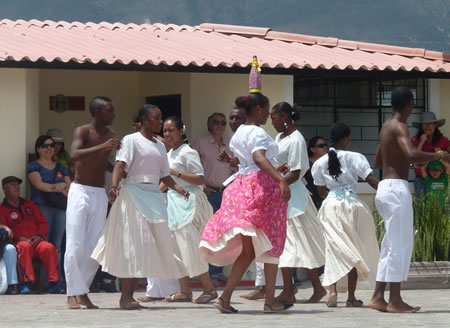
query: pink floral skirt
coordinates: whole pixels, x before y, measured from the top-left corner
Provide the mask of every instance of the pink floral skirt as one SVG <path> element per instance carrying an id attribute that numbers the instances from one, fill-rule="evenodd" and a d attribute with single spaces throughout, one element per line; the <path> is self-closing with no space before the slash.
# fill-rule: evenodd
<path id="1" fill-rule="evenodd" d="M 279 183 L 261 170 L 250 175 L 237 177 L 224 191 L 221 207 L 212 217 L 207 224 L 203 232 L 200 247 L 205 257 L 209 263 L 222 266 L 233 263 L 242 251 L 242 244 L 241 235 L 252 236 L 256 259 L 262 262 L 277 263 L 284 249 L 286 237 L 287 208 L 288 203 L 281 199 L 281 191 Z"/>

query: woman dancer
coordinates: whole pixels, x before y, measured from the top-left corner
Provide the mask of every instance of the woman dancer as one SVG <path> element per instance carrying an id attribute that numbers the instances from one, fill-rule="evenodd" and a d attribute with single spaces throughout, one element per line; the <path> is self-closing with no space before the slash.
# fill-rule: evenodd
<path id="1" fill-rule="evenodd" d="M 295 288 L 292 279 L 292 268 L 300 267 L 305 269 L 312 283 L 314 293 L 306 303 L 318 303 L 328 292 L 322 287 L 316 268 L 320 267 L 325 264 L 325 242 L 321 226 L 317 218 L 317 211 L 314 204 L 301 179 L 309 168 L 309 162 L 307 154 L 306 143 L 301 133 L 295 127 L 293 122 L 299 119 L 299 111 L 284 101 L 274 106 L 271 113 L 272 124 L 279 133 L 275 140 L 280 148 L 276 160 L 279 165 L 287 163 L 290 171 L 285 177 L 289 184 L 294 197 L 290 199 L 288 208 L 287 235 L 285 247 L 279 263 L 283 277 L 283 290 L 276 300 L 286 303 L 296 303 Z"/>
<path id="2" fill-rule="evenodd" d="M 316 161 L 312 168 L 312 175 L 322 197 L 326 197 L 319 212 L 318 216 L 323 225 L 324 229 L 326 252 L 325 270 L 322 285 L 331 287 L 327 305 L 331 307 L 337 307 L 337 282 L 347 275 L 348 279 L 348 297 L 346 307 L 360 307 L 364 303 L 355 297 L 355 291 L 358 280 L 368 280 L 374 284 L 379 254 L 373 218 L 369 209 L 364 203 L 360 201 L 355 193 L 354 189 L 359 177 L 369 183 L 373 188 L 377 189 L 378 181 L 373 175 L 369 163 L 363 155 L 345 150 L 350 141 L 350 130 L 348 126 L 338 121 L 332 126 L 330 136 L 331 146 L 328 153 Z"/>
<path id="3" fill-rule="evenodd" d="M 189 192 L 175 183 L 169 175 L 169 166 L 165 146 L 152 135 L 156 132 L 161 130 L 162 116 L 160 109 L 153 105 L 144 105 L 139 112 L 142 127 L 140 131 L 124 137 L 117 155 L 112 177 L 112 185 L 109 195 L 110 201 L 113 205 L 103 234 L 91 257 L 102 265 L 103 270 L 115 276 L 124 278 L 122 282 L 122 292 L 119 305 L 124 309 L 135 309 L 140 307 L 139 303 L 132 297 L 137 283 L 137 278 L 146 277 L 181 278 L 187 274 L 183 269 L 178 250 L 172 239 L 167 222 L 167 208 L 162 194 L 159 188 L 160 179 L 167 186 L 187 198 L 189 197 Z M 126 181 L 119 187 L 125 168 L 127 173 Z"/>
<path id="4" fill-rule="evenodd" d="M 200 245 L 207 261 L 212 264 L 221 266 L 233 263 L 233 267 L 224 291 L 215 305 L 221 313 L 234 313 L 239 312 L 230 305 L 230 299 L 235 288 L 255 257 L 258 261 L 265 263 L 264 268 L 266 279 L 266 295 L 264 307 L 264 312 L 276 312 L 285 310 L 291 306 L 275 300 L 274 294 L 278 260 L 283 250 L 286 237 L 286 224 L 287 202 L 290 197 L 290 191 L 287 180 L 274 168 L 274 160 L 278 153 L 278 146 L 273 140 L 259 125 L 266 123 L 269 115 L 269 99 L 260 93 L 252 93 L 237 100 L 237 104 L 246 110 L 246 124 L 241 125 L 233 136 L 230 142 L 230 149 L 239 160 L 240 167 L 234 181 L 225 189 L 221 207 L 213 216 L 205 227 Z"/>
<path id="5" fill-rule="evenodd" d="M 219 297 L 210 279 L 208 271 L 208 264 L 201 255 L 198 246 L 204 226 L 213 214 L 212 208 L 203 192 L 204 172 L 198 153 L 187 144 L 187 139 L 183 140 L 184 125 L 179 117 L 170 117 L 165 120 L 163 127 L 164 137 L 172 148 L 168 153 L 170 174 L 178 185 L 182 186 L 190 192 L 190 197 L 187 202 L 183 196 L 172 190 L 168 190 L 168 221 L 171 232 L 180 251 L 182 261 L 189 275 L 179 279 L 180 290 L 164 299 L 169 302 L 179 302 L 192 301 L 192 292 L 188 278 L 198 276 L 204 289 L 203 293 L 192 302 L 204 304 L 209 302 Z M 162 185 L 163 190 L 168 188 Z"/>

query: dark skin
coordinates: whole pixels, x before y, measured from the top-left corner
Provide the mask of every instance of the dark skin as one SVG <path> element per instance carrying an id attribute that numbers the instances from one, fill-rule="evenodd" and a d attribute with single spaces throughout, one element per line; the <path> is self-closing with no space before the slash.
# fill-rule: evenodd
<path id="1" fill-rule="evenodd" d="M 159 108 L 155 108 L 142 119 L 142 127 L 139 132 L 147 139 L 155 143 L 157 142 L 154 136 L 156 132 L 160 131 L 162 123 L 162 114 Z M 134 299 L 133 295 L 138 282 L 138 278 L 124 278 L 122 281 L 122 291 L 119 303 L 120 308 L 128 310 L 141 308 L 139 302 Z M 111 204 L 118 198 L 120 190 L 119 184 L 125 173 L 126 163 L 122 161 L 117 161 L 114 167 L 112 175 L 112 186 L 109 192 L 109 201 Z M 189 192 L 185 189 L 176 184 L 170 176 L 167 176 L 160 179 L 162 183 L 182 195 L 188 200 Z"/>
<path id="2" fill-rule="evenodd" d="M 380 142 L 377 151 L 375 161 L 375 167 L 383 169 L 384 179 L 400 179 L 407 180 L 410 164 L 424 163 L 435 160 L 441 160 L 448 163 L 450 159 L 450 155 L 446 152 L 427 153 L 415 149 L 411 143 L 406 122 L 413 109 L 413 100 L 404 109 L 393 109 L 392 117 L 384 123 L 380 132 Z M 368 305 L 371 308 L 382 312 L 403 313 L 412 313 L 417 312 L 421 308 L 411 306 L 403 301 L 400 294 L 401 286 L 401 282 L 390 282 L 390 295 L 388 303 L 384 298 L 384 293 L 387 283 L 378 281 L 377 280 L 373 296 Z"/>
<path id="3" fill-rule="evenodd" d="M 112 168 L 108 160 L 112 149 L 120 150 L 120 140 L 116 139 L 113 131 L 108 127 L 113 121 L 115 117 L 115 110 L 114 105 L 110 102 L 105 102 L 103 106 L 99 108 L 95 111 L 93 121 L 89 124 L 81 126 L 75 129 L 71 149 L 71 158 L 75 165 L 75 182 L 84 185 L 103 188 L 105 181 L 105 171 Z M 90 301 L 87 294 L 76 296 L 68 296 L 67 303 L 69 309 L 81 309 L 80 305 L 84 305 L 89 309 L 94 309 L 99 308 Z"/>
<path id="4" fill-rule="evenodd" d="M 252 237 L 242 235 L 242 251 L 236 260 L 232 267 L 231 273 L 228 280 L 221 297 L 217 300 L 216 304 L 231 311 L 230 300 L 233 292 L 251 263 L 255 259 L 255 254 L 252 241 Z M 261 149 L 254 152 L 252 156 L 255 163 L 259 168 L 274 179 L 280 182 L 281 194 L 281 199 L 287 202 L 290 198 L 290 190 L 287 181 L 265 156 L 266 151 Z M 266 283 L 265 303 L 271 306 L 274 311 L 279 311 L 284 309 L 285 305 L 275 299 L 275 283 L 278 265 L 274 264 L 265 263 L 264 268 Z M 258 105 L 251 109 L 251 113 L 246 120 L 246 124 L 258 126 L 265 124 L 269 116 L 269 104 L 262 106 Z"/>
<path id="5" fill-rule="evenodd" d="M 229 124 L 232 131 L 234 132 L 238 129 L 240 125 L 245 123 L 246 117 L 245 113 L 245 109 L 240 108 L 233 108 L 229 115 Z"/>
<path id="6" fill-rule="evenodd" d="M 358 307 L 362 306 L 362 302 L 356 299 L 355 293 L 357 282 L 358 275 L 356 269 L 353 267 L 347 275 L 348 281 L 348 295 L 347 304 L 351 304 L 353 306 Z M 350 142 L 350 136 L 346 136 L 335 143 L 334 148 L 337 150 L 345 150 Z M 336 301 L 337 295 L 337 287 L 335 282 L 334 284 L 330 285 L 330 292 L 328 301 L 328 305 Z M 370 173 L 365 180 L 370 186 L 376 190 L 378 186 L 379 181 Z M 320 196 L 325 199 L 328 194 L 327 186 L 317 186 Z"/>
<path id="7" fill-rule="evenodd" d="M 105 170 L 113 168 L 109 164 L 109 158 L 111 150 L 116 149 L 120 149 L 120 141 L 115 137 L 115 133 L 108 127 L 113 121 L 115 117 L 115 109 L 113 104 L 106 101 L 104 106 L 98 109 L 95 113 L 93 121 L 89 124 L 81 126 L 75 129 L 73 137 L 73 141 L 71 147 L 71 158 L 75 165 L 75 182 L 85 185 L 97 187 L 103 187 L 105 182 L 104 177 Z"/>
<path id="8" fill-rule="evenodd" d="M 14 207 L 19 208 L 20 204 L 20 185 L 18 181 L 14 181 L 3 185 L 3 189 L 7 202 Z M 43 241 L 43 237 L 39 235 L 34 235 L 29 238 L 22 236 L 19 237 L 19 241 L 25 241 L 30 243 L 34 248 L 42 241 Z M 13 231 L 6 226 L 0 225 L 0 228 L 4 227 L 8 232 L 9 238 L 13 238 Z"/>

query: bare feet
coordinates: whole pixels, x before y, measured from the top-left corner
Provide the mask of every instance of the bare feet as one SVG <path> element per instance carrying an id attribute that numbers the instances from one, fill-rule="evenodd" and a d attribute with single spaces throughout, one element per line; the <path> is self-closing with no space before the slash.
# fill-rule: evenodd
<path id="1" fill-rule="evenodd" d="M 286 291 L 287 290 L 283 290 L 275 299 L 276 302 L 279 302 L 287 304 L 292 304 L 296 303 L 295 293 Z"/>
<path id="2" fill-rule="evenodd" d="M 388 304 L 387 303 L 384 299 L 377 299 L 373 298 L 369 301 L 368 306 L 369 308 L 380 311 L 381 312 L 387 312 L 387 308 Z"/>
<path id="3" fill-rule="evenodd" d="M 87 306 L 85 307 L 88 309 L 98 309 L 99 307 L 93 304 L 89 298 L 87 294 L 82 295 L 78 296 L 77 295 L 76 299 L 79 305 Z"/>
<path id="4" fill-rule="evenodd" d="M 413 307 L 402 301 L 401 302 L 395 303 L 395 304 L 391 302 L 388 303 L 386 308 L 387 310 L 387 312 L 394 313 L 414 313 L 420 310 L 420 307 Z"/>
<path id="5" fill-rule="evenodd" d="M 164 297 L 150 297 L 146 296 L 144 297 L 140 297 L 139 296 L 138 301 L 146 303 L 144 302 L 150 302 L 164 300 Z"/>
<path id="6" fill-rule="evenodd" d="M 76 296 L 68 296 L 67 299 L 67 305 L 68 309 L 81 309 L 81 306 L 78 304 Z"/>
<path id="7" fill-rule="evenodd" d="M 319 303 L 321 299 L 327 295 L 327 292 L 325 288 L 322 288 L 318 291 L 314 291 L 313 295 L 304 303 Z"/>
<path id="8" fill-rule="evenodd" d="M 130 300 L 123 300 L 121 299 L 119 303 L 120 307 L 121 308 L 125 310 L 136 310 L 141 308 L 140 303 L 132 299 Z"/>
<path id="9" fill-rule="evenodd" d="M 248 294 L 242 295 L 239 296 L 242 298 L 246 298 L 244 299 L 252 300 L 265 299 L 265 286 L 258 286 L 256 289 Z"/>

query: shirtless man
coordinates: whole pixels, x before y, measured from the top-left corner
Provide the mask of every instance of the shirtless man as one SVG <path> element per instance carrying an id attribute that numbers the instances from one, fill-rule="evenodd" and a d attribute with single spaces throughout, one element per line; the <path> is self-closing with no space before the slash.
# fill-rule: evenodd
<path id="1" fill-rule="evenodd" d="M 66 238 L 65 271 L 67 286 L 67 305 L 69 309 L 80 309 L 82 305 L 90 309 L 99 308 L 90 301 L 87 294 L 91 283 L 99 266 L 97 262 L 90 257 L 102 233 L 106 220 L 108 200 L 104 187 L 105 179 L 105 170 L 111 165 L 108 160 L 112 149 L 120 149 L 120 141 L 116 139 L 113 131 L 108 127 L 113 121 L 115 117 L 115 109 L 110 98 L 104 97 L 95 97 L 91 100 L 89 108 L 94 120 L 89 124 L 75 128 L 71 150 L 71 158 L 75 164 L 75 179 L 69 190 L 66 217 Z"/>
<path id="2" fill-rule="evenodd" d="M 407 313 L 417 312 L 421 307 L 412 307 L 403 301 L 400 294 L 401 282 L 407 280 L 413 247 L 413 216 L 412 199 L 408 184 L 408 175 L 410 163 L 420 163 L 438 160 L 449 161 L 450 157 L 447 152 L 428 153 L 416 150 L 411 144 L 406 122 L 413 109 L 413 95 L 407 87 L 397 87 L 392 92 L 391 102 L 392 106 L 392 117 L 384 123 L 380 132 L 380 143 L 377 150 L 375 161 L 375 167 L 383 169 L 383 179 L 379 184 L 375 200 L 377 208 L 384 220 L 386 231 L 381 247 L 381 251 L 374 293 L 368 305 L 371 308 L 382 312 Z M 387 283 L 390 283 L 390 295 L 388 304 L 384 298 L 384 292 Z"/>

